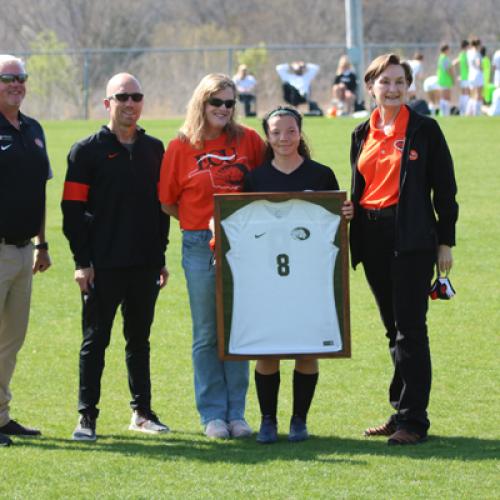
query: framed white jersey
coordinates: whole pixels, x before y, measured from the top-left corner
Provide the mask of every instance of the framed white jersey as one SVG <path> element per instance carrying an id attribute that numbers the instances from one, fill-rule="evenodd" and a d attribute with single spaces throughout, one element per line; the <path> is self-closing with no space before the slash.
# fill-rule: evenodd
<path id="1" fill-rule="evenodd" d="M 216 195 L 215 204 L 216 255 L 217 271 L 217 307 L 219 354 L 222 359 L 261 358 L 268 356 L 278 358 L 293 358 L 302 356 L 321 357 L 350 357 L 347 246 L 346 226 L 340 215 L 340 209 L 346 192 L 307 192 L 302 193 L 272 193 Z"/>

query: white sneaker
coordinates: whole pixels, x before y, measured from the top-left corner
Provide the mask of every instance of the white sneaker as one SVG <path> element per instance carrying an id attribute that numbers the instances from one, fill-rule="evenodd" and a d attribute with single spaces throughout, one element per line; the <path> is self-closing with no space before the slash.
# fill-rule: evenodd
<path id="1" fill-rule="evenodd" d="M 230 436 L 230 432 L 226 423 L 226 422 L 220 419 L 214 419 L 216 420 L 209 421 L 205 428 L 205 435 L 210 438 L 221 439 L 228 439 Z"/>
<path id="2" fill-rule="evenodd" d="M 91 417 L 87 414 L 82 414 L 79 418 L 77 426 L 74 431 L 72 435 L 72 439 L 76 441 L 96 441 L 96 431 L 95 433 L 96 425 L 96 419 Z"/>
<path id="3" fill-rule="evenodd" d="M 128 430 L 132 430 L 152 434 L 168 433 L 170 431 L 169 427 L 161 422 L 157 416 L 153 411 L 134 410 L 132 416 L 130 425 Z"/>
<path id="4" fill-rule="evenodd" d="M 235 438 L 239 438 L 248 437 L 252 435 L 253 431 L 248 424 L 243 418 L 238 420 L 234 420 L 230 421 L 228 426 L 231 437 Z"/>

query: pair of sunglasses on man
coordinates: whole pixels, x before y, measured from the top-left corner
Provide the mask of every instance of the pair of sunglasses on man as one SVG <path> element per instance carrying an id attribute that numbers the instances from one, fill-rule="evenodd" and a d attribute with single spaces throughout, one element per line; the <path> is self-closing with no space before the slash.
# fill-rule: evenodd
<path id="1" fill-rule="evenodd" d="M 106 98 L 110 100 L 113 99 L 117 101 L 122 103 L 126 102 L 130 99 L 132 99 L 132 101 L 137 103 L 142 101 L 144 96 L 142 93 L 116 93 L 109 96 Z"/>
<path id="2" fill-rule="evenodd" d="M 24 73 L 16 74 L 4 73 L 6 74 L 0 74 L 0 82 L 7 84 L 14 83 L 12 82 L 16 81 L 20 83 L 24 83 L 26 82 L 28 78 L 28 74 Z"/>

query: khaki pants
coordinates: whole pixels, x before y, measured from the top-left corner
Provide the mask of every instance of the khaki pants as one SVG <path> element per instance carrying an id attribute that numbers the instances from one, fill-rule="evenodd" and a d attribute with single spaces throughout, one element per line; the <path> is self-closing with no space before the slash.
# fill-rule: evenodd
<path id="1" fill-rule="evenodd" d="M 28 324 L 30 305 L 33 257 L 33 247 L 31 243 L 21 249 L 13 245 L 0 244 L 0 426 L 5 425 L 10 420 L 9 413 L 9 403 L 12 397 L 9 390 L 9 386 L 15 367 L 17 354 L 24 341 Z"/>

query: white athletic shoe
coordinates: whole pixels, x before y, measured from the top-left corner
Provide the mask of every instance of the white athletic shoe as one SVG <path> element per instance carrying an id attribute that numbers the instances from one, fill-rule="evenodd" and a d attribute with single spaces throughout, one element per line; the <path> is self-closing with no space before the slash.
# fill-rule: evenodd
<path id="1" fill-rule="evenodd" d="M 247 422 L 243 418 L 238 420 L 234 420 L 230 421 L 228 426 L 231 437 L 236 438 L 242 438 L 252 436 L 253 432 Z"/>
<path id="2" fill-rule="evenodd" d="M 210 438 L 221 439 L 228 439 L 230 436 L 230 432 L 228 426 L 224 420 L 218 419 L 214 419 L 216 420 L 209 421 L 205 428 L 205 435 Z"/>
<path id="3" fill-rule="evenodd" d="M 162 423 L 154 412 L 150 410 L 149 411 L 139 410 L 134 410 L 132 416 L 130 425 L 128 430 L 132 430 L 152 434 L 168 433 L 170 430 L 168 426 Z"/>

